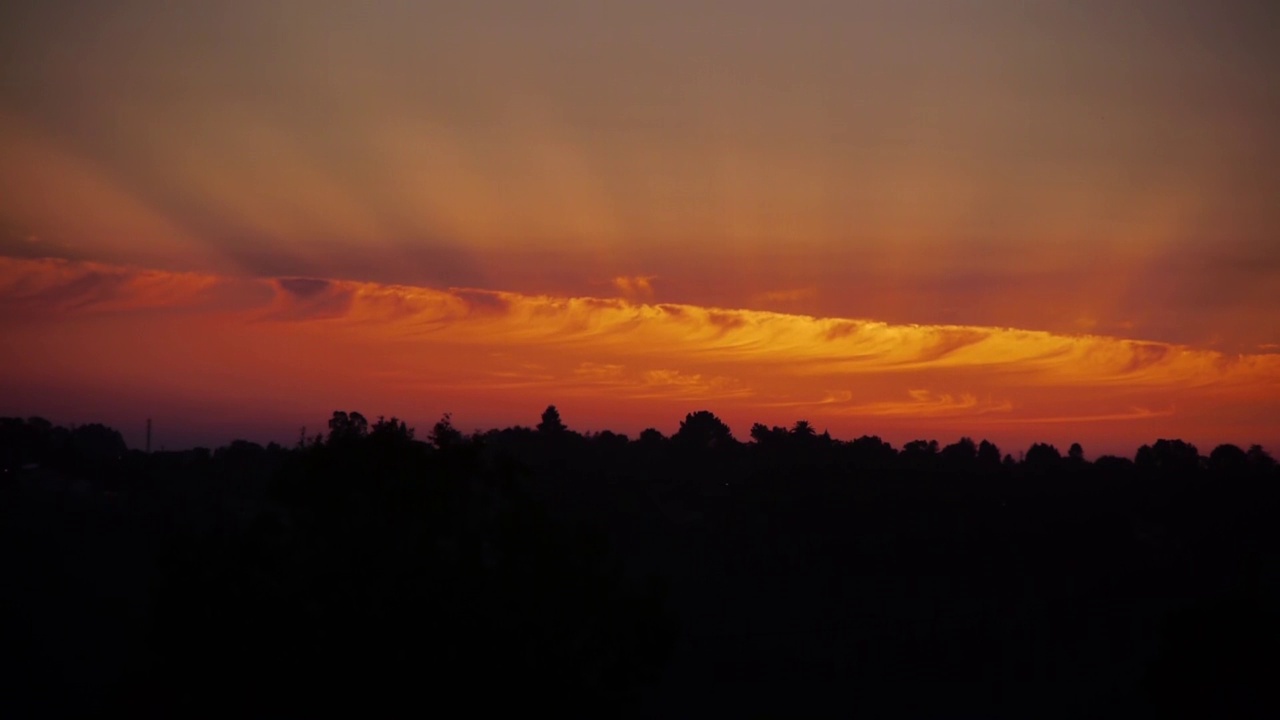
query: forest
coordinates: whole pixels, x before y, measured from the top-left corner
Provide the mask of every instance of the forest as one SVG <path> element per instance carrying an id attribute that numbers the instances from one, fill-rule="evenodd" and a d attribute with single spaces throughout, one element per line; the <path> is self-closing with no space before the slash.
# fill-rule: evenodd
<path id="1" fill-rule="evenodd" d="M 535 426 L 462 433 L 446 416 L 422 434 L 396 419 L 334 411 L 325 433 L 301 437 L 294 447 L 238 440 L 220 448 L 154 452 L 128 448 L 119 432 L 99 424 L 62 428 L 40 418 L 0 418 L 0 650 L 5 716 L 312 717 L 328 711 L 369 715 L 535 711 L 590 717 L 1097 717 L 1101 716 L 1276 717 L 1280 636 L 1280 468 L 1261 446 L 1220 445 L 1207 453 L 1180 439 L 1158 439 L 1127 457 L 1086 458 L 1083 448 L 1037 444 L 1007 452 L 984 440 L 917 440 L 897 448 L 875 436 L 836 440 L 802 420 L 787 428 L 755 425 L 739 438 L 709 410 L 689 413 L 674 434 L 576 433 L 550 405 Z"/>

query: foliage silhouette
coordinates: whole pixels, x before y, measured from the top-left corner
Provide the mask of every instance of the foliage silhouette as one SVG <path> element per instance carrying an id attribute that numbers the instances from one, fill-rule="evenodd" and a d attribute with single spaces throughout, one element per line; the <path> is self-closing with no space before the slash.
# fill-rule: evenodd
<path id="1" fill-rule="evenodd" d="M 702 410 L 690 413 L 681 422 L 678 430 L 672 438 L 677 445 L 686 448 L 706 451 L 727 448 L 735 442 L 729 427 L 710 411 Z"/>
<path id="2" fill-rule="evenodd" d="M 333 710 L 376 715 L 464 706 L 478 712 L 536 708 L 589 716 L 747 714 L 899 717 L 1173 715 L 1275 716 L 1275 643 L 1280 640 L 1280 532 L 1272 516 L 1280 498 L 1280 470 L 1261 446 L 1220 445 L 1204 458 L 1187 442 L 1165 439 L 1141 447 L 1133 460 L 1034 443 L 1017 463 L 988 440 L 912 441 L 899 450 L 872 434 L 842 442 L 800 420 L 789 428 L 754 424 L 744 444 L 710 411 L 690 412 L 670 439 L 650 427 L 633 440 L 608 430 L 584 435 L 567 429 L 551 405 L 538 425 L 462 434 L 445 414 L 422 442 L 402 420 L 335 411 L 326 437 L 289 449 L 238 440 L 220 448 L 146 454 L 125 449 L 118 433 L 102 426 L 61 428 L 41 419 L 0 418 L 0 560 L 8 571 L 0 644 L 21 669 L 4 677 L 7 715 L 307 716 Z"/>
<path id="3" fill-rule="evenodd" d="M 547 434 L 557 434 L 562 433 L 568 429 L 562 421 L 559 413 L 554 405 L 549 405 L 543 413 L 540 421 L 537 427 L 538 431 Z"/>

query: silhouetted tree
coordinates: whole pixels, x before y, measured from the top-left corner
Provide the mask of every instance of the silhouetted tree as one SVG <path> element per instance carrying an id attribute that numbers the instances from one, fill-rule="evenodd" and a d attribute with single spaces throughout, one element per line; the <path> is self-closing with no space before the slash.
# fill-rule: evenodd
<path id="1" fill-rule="evenodd" d="M 938 458 L 939 446 L 937 440 L 927 440 L 919 439 L 905 443 L 899 457 L 910 467 L 917 470 L 934 468 Z"/>
<path id="2" fill-rule="evenodd" d="M 681 422 L 678 430 L 672 439 L 680 446 L 693 449 L 712 449 L 730 446 L 734 441 L 729 427 L 711 412 L 703 410 L 687 414 L 685 419 Z"/>
<path id="3" fill-rule="evenodd" d="M 654 445 L 663 443 L 666 439 L 664 435 L 660 431 L 655 428 L 650 427 L 641 431 L 638 439 L 640 443 L 647 445 Z"/>
<path id="4" fill-rule="evenodd" d="M 960 470 L 967 469 L 976 461 L 978 453 L 978 447 L 970 437 L 963 437 L 957 442 L 944 447 L 941 452 L 942 459 L 952 470 Z"/>
<path id="5" fill-rule="evenodd" d="M 980 466 L 986 469 L 990 469 L 999 468 L 1001 461 L 1001 455 L 998 447 L 994 444 L 985 439 L 980 442 L 977 451 L 977 461 Z"/>
<path id="6" fill-rule="evenodd" d="M 754 423 L 750 431 L 750 436 L 755 443 L 762 448 L 775 449 L 785 447 L 790 437 L 787 429 L 779 426 L 768 427 L 761 423 Z"/>
<path id="7" fill-rule="evenodd" d="M 1135 457 L 1135 463 L 1140 471 L 1147 473 L 1158 473 L 1173 477 L 1186 477 L 1198 472 L 1200 460 L 1196 447 L 1179 439 L 1160 439 L 1152 446 L 1143 445 Z"/>
<path id="8" fill-rule="evenodd" d="M 329 430 L 328 443 L 339 443 L 357 440 L 366 436 L 368 431 L 368 423 L 365 417 L 358 412 L 335 411 L 328 423 Z"/>
<path id="9" fill-rule="evenodd" d="M 1250 470 L 1259 474 L 1264 474 L 1272 472 L 1276 467 L 1276 461 L 1266 452 L 1262 446 L 1253 443 L 1246 453 Z"/>
<path id="10" fill-rule="evenodd" d="M 544 411 L 541 416 L 541 420 L 537 426 L 537 430 L 542 433 L 551 435 L 563 433 L 567 429 L 562 420 L 557 408 L 553 405 L 549 405 Z"/>
<path id="11" fill-rule="evenodd" d="M 1209 466 L 1213 471 L 1226 474 L 1233 477 L 1244 474 L 1248 468 L 1248 457 L 1245 451 L 1235 445 L 1229 444 L 1221 444 L 1214 448 L 1208 457 Z"/>
<path id="12" fill-rule="evenodd" d="M 380 416 L 374 424 L 370 433 L 371 437 L 381 442 L 402 444 L 412 441 L 414 437 L 414 429 L 407 426 L 405 422 L 401 421 L 394 417 L 387 419 Z"/>
<path id="13" fill-rule="evenodd" d="M 1082 446 L 1077 442 L 1073 442 L 1069 448 L 1068 453 L 1068 458 L 1073 464 L 1078 465 L 1084 463 L 1084 452 Z"/>
<path id="14" fill-rule="evenodd" d="M 462 433 L 452 426 L 451 413 L 444 413 L 441 419 L 434 425 L 429 437 L 430 442 L 439 449 L 443 449 L 460 445 L 464 439 Z"/>
<path id="15" fill-rule="evenodd" d="M 47 716 L 308 716 L 352 708 L 365 715 L 432 712 L 460 702 L 493 715 L 509 700 L 591 717 L 763 713 L 793 716 L 798 684 L 819 703 L 837 703 L 854 693 L 865 715 L 1040 717 L 1047 688 L 1070 688 L 1087 715 L 1118 708 L 1139 718 L 1163 709 L 1198 716 L 1277 716 L 1270 649 L 1280 644 L 1280 598 L 1269 560 L 1280 555 L 1280 474 L 1262 447 L 1220 445 L 1204 460 L 1186 443 L 1164 440 L 1139 450 L 1143 473 L 1127 458 L 1103 456 L 1087 464 L 1077 444 L 1062 459 L 1053 445 L 1032 444 L 1021 467 L 989 441 L 912 441 L 899 451 L 875 435 L 841 443 L 807 425 L 751 428 L 751 447 L 739 447 L 724 422 L 705 410 L 688 415 L 672 441 L 650 427 L 634 442 L 607 430 L 587 435 L 515 426 L 462 436 L 445 413 L 425 443 L 395 417 L 365 425 L 359 413 L 335 413 L 329 440 L 289 449 L 237 440 L 215 450 L 151 453 L 82 452 L 80 438 L 107 434 L 0 417 L 0 566 L 6 569 L 0 649 L 24 661 L 0 679 L 10 716 L 14 688 L 27 688 Z M 753 678 L 743 693 L 723 693 L 725 679 Z M 1189 471 L 1205 483 L 1133 482 L 1181 477 Z M 1047 642 L 1022 642 L 1029 627 Z M 682 658 L 661 671 L 673 646 Z M 115 472 L 128 481 L 97 482 Z"/>
<path id="16" fill-rule="evenodd" d="M 660 462 L 667 452 L 668 444 L 667 439 L 658 429 L 650 427 L 641 431 L 635 444 L 638 451 L 638 459 L 641 459 L 645 467 L 651 467 Z"/>
<path id="17" fill-rule="evenodd" d="M 749 436 L 754 441 L 758 443 L 766 442 L 769 438 L 770 432 L 769 428 L 765 425 L 757 422 L 752 425 L 749 432 Z"/>
<path id="18" fill-rule="evenodd" d="M 597 446 L 610 451 L 620 450 L 624 446 L 628 444 L 629 440 L 625 434 L 620 434 L 607 430 L 603 430 L 593 435 L 591 439 Z"/>
<path id="19" fill-rule="evenodd" d="M 266 451 L 260 444 L 243 440 L 234 440 L 226 446 L 217 448 L 212 454 L 212 459 L 221 462 L 232 462 L 246 464 L 258 461 Z"/>
<path id="20" fill-rule="evenodd" d="M 898 454 L 891 444 L 876 436 L 863 435 L 850 442 L 848 446 L 849 454 L 854 465 L 864 469 L 889 467 L 896 461 Z"/>
<path id="21" fill-rule="evenodd" d="M 1157 462 L 1154 450 L 1149 444 L 1143 444 L 1136 452 L 1134 458 L 1134 463 L 1137 469 L 1145 473 L 1153 473 L 1158 469 Z"/>
<path id="22" fill-rule="evenodd" d="M 1128 458 L 1111 455 L 1104 455 L 1099 457 L 1094 461 L 1093 466 L 1096 470 L 1106 475 L 1122 477 L 1128 476 L 1132 470 L 1134 465 L 1134 461 Z"/>
<path id="23" fill-rule="evenodd" d="M 1058 469 L 1062 459 L 1060 452 L 1054 445 L 1045 443 L 1035 443 L 1029 448 L 1024 457 L 1023 465 L 1031 470 L 1039 472 L 1052 472 Z"/>
<path id="24" fill-rule="evenodd" d="M 80 458 L 93 462 L 118 459 L 127 451 L 127 447 L 120 433 L 116 430 L 97 423 L 92 423 L 74 428 L 70 434 L 70 443 L 73 450 Z"/>

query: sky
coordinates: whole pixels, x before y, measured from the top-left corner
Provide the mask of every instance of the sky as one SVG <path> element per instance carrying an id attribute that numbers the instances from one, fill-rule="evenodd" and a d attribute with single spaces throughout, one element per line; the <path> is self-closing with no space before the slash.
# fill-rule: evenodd
<path id="1" fill-rule="evenodd" d="M 423 431 L 445 411 L 463 428 L 529 425 L 553 402 L 573 429 L 673 430 L 687 411 L 713 409 L 744 439 L 751 423 L 788 424 L 803 418 L 839 437 L 989 437 L 1014 451 L 1038 439 L 1124 454 L 1159 437 L 1280 447 L 1280 69 L 1280 11 L 1265 1 L 984 0 L 651 2 L 385 1 L 16 2 L 0 9 L 0 415 L 115 424 L 137 445 L 147 417 L 155 418 L 158 442 L 181 446 L 249 439 L 291 441 L 337 408 L 404 417 Z"/>

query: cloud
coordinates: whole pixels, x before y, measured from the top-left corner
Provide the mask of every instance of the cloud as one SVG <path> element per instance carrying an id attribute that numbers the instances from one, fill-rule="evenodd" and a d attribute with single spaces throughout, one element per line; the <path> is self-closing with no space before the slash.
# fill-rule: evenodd
<path id="1" fill-rule="evenodd" d="M 1121 421 L 1145 420 L 1155 418 L 1172 417 L 1175 413 L 1174 409 L 1155 410 L 1139 407 L 1132 407 L 1125 410 L 1110 413 L 1054 416 L 1043 416 L 1027 418 L 1007 418 L 993 421 L 997 422 L 1016 422 L 1020 423 L 1064 425 L 1082 423 L 1107 423 Z"/>
<path id="2" fill-rule="evenodd" d="M 653 297 L 654 291 L 652 282 L 657 276 L 617 276 L 612 279 L 612 285 L 623 297 L 631 299 L 649 299 Z"/>
<path id="3" fill-rule="evenodd" d="M 618 364 L 609 364 L 590 362 L 582 362 L 573 371 L 575 376 L 584 380 L 589 381 L 608 383 L 614 383 L 624 376 L 625 366 Z"/>
<path id="4" fill-rule="evenodd" d="M 158 308 L 177 308 L 195 305 L 223 280 L 215 276 L 197 273 L 180 273 L 129 268 L 98 263 L 78 262 L 54 258 L 21 259 L 17 258 L 0 258 L 0 302 L 13 312 L 42 317 L 60 313 L 103 313 Z"/>
<path id="5" fill-rule="evenodd" d="M 877 417 L 889 416 L 902 417 L 965 417 L 972 418 L 993 413 L 1009 413 L 1015 409 L 1010 401 L 994 401 L 989 398 L 981 399 L 971 393 L 944 393 L 936 394 L 928 390 L 915 389 L 907 391 L 908 399 L 844 405 L 837 408 L 838 412 L 849 415 Z"/>
<path id="6" fill-rule="evenodd" d="M 296 321 L 343 317 L 348 313 L 354 300 L 353 289 L 343 283 L 313 278 L 278 278 L 272 281 L 278 291 L 275 300 L 262 317 L 266 319 L 281 321 L 289 320 Z"/>
<path id="7" fill-rule="evenodd" d="M 690 373 L 668 368 L 648 369 L 635 369 L 624 364 L 583 362 L 573 372 L 573 377 L 591 392 L 604 391 L 612 396 L 634 399 L 674 398 L 716 400 L 751 395 L 751 390 L 738 380 L 723 376 L 709 376 L 699 373 Z"/>
<path id="8" fill-rule="evenodd" d="M 354 247 L 337 238 L 321 239 L 313 238 L 307 245 L 267 235 L 243 235 L 230 231 L 206 232 L 209 237 L 221 238 L 216 249 L 244 274 L 261 277 L 318 276 L 361 281 L 373 281 L 385 284 L 414 283 L 447 286 L 474 286 L 484 281 L 478 262 L 471 252 L 449 243 L 429 238 L 414 238 L 401 241 L 367 242 Z"/>
<path id="9" fill-rule="evenodd" d="M 1007 400 L 980 399 L 974 393 L 936 393 L 927 389 L 914 388 L 904 391 L 905 397 L 869 402 L 859 402 L 855 393 L 848 391 L 825 392 L 818 400 L 804 400 L 772 404 L 776 407 L 800 408 L 804 407 L 819 408 L 822 413 L 846 416 L 880 418 L 892 417 L 907 418 L 936 418 L 985 416 L 991 413 L 1010 413 L 1015 409 L 1013 403 Z"/>
<path id="10" fill-rule="evenodd" d="M 481 314 L 485 313 L 504 314 L 509 308 L 508 302 L 502 293 L 481 290 L 467 289 L 452 290 L 452 295 L 464 301 L 470 314 Z"/>
<path id="11" fill-rule="evenodd" d="M 219 285 L 274 288 L 273 297 L 259 309 L 272 318 L 328 319 L 344 325 L 378 326 L 387 332 L 422 330 L 461 342 L 482 341 L 487 345 L 551 346 L 648 359 L 670 357 L 709 363 L 746 364 L 785 376 L 911 375 L 929 371 L 978 372 L 1012 386 L 1142 386 L 1177 388 L 1247 382 L 1275 383 L 1278 359 L 1274 354 L 1234 355 L 1176 345 L 1094 335 L 1063 335 L 1020 329 L 942 325 L 895 325 L 882 322 L 670 304 L 654 305 L 616 298 L 538 296 L 476 289 L 440 289 L 296 277 L 260 280 L 147 270 L 56 260 L 0 259 L 0 302 L 39 305 L 63 312 L 117 312 L 147 307 L 188 308 L 202 306 L 208 288 Z"/>
<path id="12" fill-rule="evenodd" d="M 1143 427 L 1164 423 L 1248 425 L 1280 436 L 1280 413 L 1280 353 L 1231 354 L 1185 346 L 1096 335 L 1068 335 L 1010 328 L 905 324 L 680 304 L 655 304 L 620 298 L 576 297 L 379 284 L 309 277 L 251 278 L 179 273 L 64 261 L 0 258 L 0 304 L 6 329 L 38 311 L 44 326 L 68 328 L 59 342 L 74 343 L 80 319 L 119 329 L 119 367 L 130 367 L 132 347 L 123 338 L 147 335 L 158 363 L 164 356 L 162 337 L 175 355 L 147 381 L 185 365 L 218 361 L 219 372 L 240 374 L 267 388 L 295 387 L 300 398 L 340 392 L 343 398 L 453 399 L 454 408 L 470 402 L 500 414 L 503 408 L 572 399 L 582 414 L 594 408 L 601 426 L 616 414 L 712 408 L 736 422 L 788 422 L 798 416 L 851 432 L 874 422 L 956 427 L 976 422 L 1018 433 L 1021 426 L 1095 422 Z M 45 338 L 33 357 L 63 347 Z M 214 347 L 195 359 L 190 347 Z M 57 361 L 67 373 L 88 372 Z"/>
<path id="13" fill-rule="evenodd" d="M 283 290 L 301 299 L 309 299 L 327 291 L 331 286 L 330 282 L 326 280 L 309 278 L 278 278 L 277 285 Z"/>

